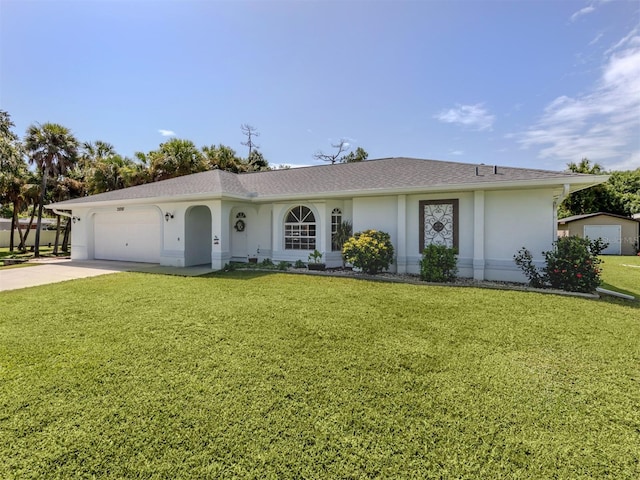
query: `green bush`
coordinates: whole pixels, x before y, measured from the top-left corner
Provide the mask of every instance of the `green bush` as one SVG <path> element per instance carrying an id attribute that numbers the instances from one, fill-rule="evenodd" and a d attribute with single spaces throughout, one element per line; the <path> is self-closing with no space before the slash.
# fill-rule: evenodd
<path id="1" fill-rule="evenodd" d="M 290 266 L 289 262 L 284 261 L 280 261 L 277 265 L 277 269 L 281 271 L 286 271 L 289 267 Z"/>
<path id="2" fill-rule="evenodd" d="M 545 266 L 540 270 L 534 266 L 530 252 L 523 247 L 514 258 L 515 262 L 523 271 L 529 279 L 531 285 L 535 287 L 547 286 L 568 291 L 591 293 L 601 284 L 599 265 L 602 261 L 597 257 L 609 245 L 600 239 L 594 240 L 572 236 L 560 238 L 553 243 L 553 250 L 542 252 L 545 259 Z"/>
<path id="3" fill-rule="evenodd" d="M 261 263 L 261 266 L 264 267 L 273 267 L 274 265 L 273 261 L 269 258 L 265 258 Z"/>
<path id="4" fill-rule="evenodd" d="M 306 268 L 306 266 L 304 262 L 302 260 L 298 259 L 299 260 L 296 260 L 294 264 L 294 268 Z"/>
<path id="5" fill-rule="evenodd" d="M 516 264 L 528 278 L 530 286 L 537 288 L 543 288 L 545 285 L 545 279 L 533 262 L 533 258 L 531 252 L 523 246 L 514 257 L 514 260 Z"/>
<path id="6" fill-rule="evenodd" d="M 420 276 L 422 280 L 433 282 L 450 282 L 454 281 L 458 272 L 456 255 L 458 251 L 454 248 L 450 248 L 443 245 L 429 244 L 423 251 L 420 263 Z"/>
<path id="7" fill-rule="evenodd" d="M 592 240 L 575 236 L 561 238 L 555 242 L 552 250 L 543 253 L 546 263 L 543 271 L 551 287 L 569 291 L 584 292 L 593 292 L 601 283 L 598 265 L 602 262 L 597 256 L 609 245 L 600 239 Z"/>
<path id="8" fill-rule="evenodd" d="M 389 233 L 373 230 L 366 230 L 361 232 L 358 232 L 344 243 L 342 252 L 344 259 L 355 267 L 362 269 L 363 272 L 370 274 L 376 274 L 384 270 L 388 269 L 389 265 L 393 263 L 394 250 Z"/>

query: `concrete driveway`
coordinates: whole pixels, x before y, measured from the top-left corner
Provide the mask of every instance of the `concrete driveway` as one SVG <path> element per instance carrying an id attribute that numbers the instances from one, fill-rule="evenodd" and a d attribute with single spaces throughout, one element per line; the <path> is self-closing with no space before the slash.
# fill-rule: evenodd
<path id="1" fill-rule="evenodd" d="M 74 261 L 67 259 L 39 261 L 37 265 L 22 268 L 0 269 L 0 291 L 11 290 L 72 280 L 127 271 L 131 271 L 188 276 L 196 276 L 205 274 L 213 271 L 208 265 L 184 268 L 164 267 L 158 265 L 142 263 L 92 260 L 93 261 Z"/>

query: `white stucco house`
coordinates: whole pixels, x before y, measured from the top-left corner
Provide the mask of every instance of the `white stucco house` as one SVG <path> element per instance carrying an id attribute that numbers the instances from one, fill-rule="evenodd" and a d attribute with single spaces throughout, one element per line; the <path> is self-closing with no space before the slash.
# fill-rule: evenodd
<path id="1" fill-rule="evenodd" d="M 512 256 L 524 245 L 535 255 L 549 248 L 556 237 L 556 206 L 567 194 L 607 181 L 607 176 L 405 158 L 386 158 L 355 163 L 315 166 L 284 170 L 238 174 L 215 170 L 52 204 L 46 208 L 72 216 L 72 260 L 99 259 L 144 262 L 180 267 L 205 264 L 220 270 L 228 261 L 246 261 L 251 257 L 293 262 L 299 259 L 306 262 L 310 252 L 316 249 L 324 253 L 323 259 L 329 267 L 341 265 L 341 253 L 332 242 L 332 232 L 342 220 L 352 221 L 354 232 L 374 228 L 391 234 L 396 254 L 393 271 L 418 274 L 422 248 L 434 241 L 457 247 L 459 275 L 476 279 L 525 281 Z"/>

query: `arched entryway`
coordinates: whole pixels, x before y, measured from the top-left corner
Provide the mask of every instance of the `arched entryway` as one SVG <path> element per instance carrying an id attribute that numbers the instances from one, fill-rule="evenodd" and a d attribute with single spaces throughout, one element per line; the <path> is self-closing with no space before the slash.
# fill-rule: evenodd
<path id="1" fill-rule="evenodd" d="M 185 222 L 185 266 L 189 266 L 211 264 L 212 240 L 212 219 L 209 207 L 200 205 L 191 207 L 186 211 Z"/>

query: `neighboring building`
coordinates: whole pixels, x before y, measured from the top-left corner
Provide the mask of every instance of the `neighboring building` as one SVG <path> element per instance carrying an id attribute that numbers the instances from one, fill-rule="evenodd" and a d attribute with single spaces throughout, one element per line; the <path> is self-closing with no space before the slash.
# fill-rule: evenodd
<path id="1" fill-rule="evenodd" d="M 459 275 L 478 279 L 526 281 L 512 258 L 523 245 L 538 254 L 535 261 L 542 262 L 541 251 L 549 249 L 557 234 L 556 207 L 568 194 L 606 181 L 608 176 L 402 158 L 388 158 L 361 162 L 239 174 L 215 170 L 52 204 L 46 208 L 72 212 L 72 259 L 106 259 L 148 262 L 180 267 L 206 263 L 219 270 L 229 261 L 247 261 L 250 257 L 269 258 L 275 261 L 306 261 L 310 252 L 316 249 L 324 253 L 323 259 L 328 267 L 341 265 L 341 251 L 332 249 L 331 232 L 342 219 L 352 221 L 354 232 L 372 228 L 389 232 L 395 248 L 394 272 L 418 273 L 422 249 L 429 243 L 441 243 L 458 248 Z"/>
<path id="2" fill-rule="evenodd" d="M 55 233 L 56 219 L 43 218 L 42 223 L 41 236 L 40 241 L 41 245 L 47 245 L 55 241 Z M 11 219 L 0 218 L 0 248 L 5 248 L 10 246 L 11 238 Z M 26 244 L 27 248 L 33 246 L 35 241 L 35 231 L 37 228 L 37 219 L 34 219 Z M 19 219 L 21 231 L 25 234 L 29 224 L 29 219 Z M 19 244 L 20 238 L 17 229 L 13 230 L 14 247 Z"/>
<path id="3" fill-rule="evenodd" d="M 601 238 L 610 244 L 602 254 L 619 255 L 634 255 L 638 252 L 640 221 L 633 218 L 601 212 L 589 214 L 579 215 L 563 218 L 558 221 L 558 236 L 571 236 L 588 237 L 592 239 Z"/>
<path id="4" fill-rule="evenodd" d="M 11 230 L 12 218 L 0 218 L 0 231 L 7 231 Z M 56 219 L 42 218 L 42 229 L 46 229 L 50 228 L 55 227 L 56 223 Z M 25 229 L 29 227 L 30 219 L 26 218 L 19 218 L 20 229 Z M 30 229 L 34 230 L 37 228 L 37 219 L 34 219 Z"/>

